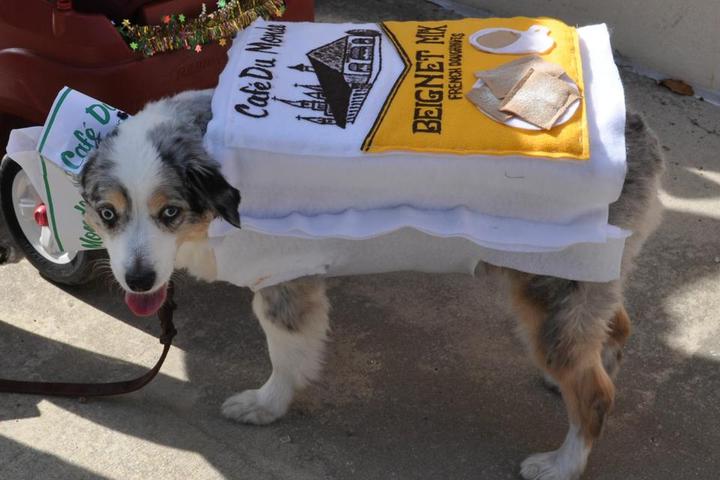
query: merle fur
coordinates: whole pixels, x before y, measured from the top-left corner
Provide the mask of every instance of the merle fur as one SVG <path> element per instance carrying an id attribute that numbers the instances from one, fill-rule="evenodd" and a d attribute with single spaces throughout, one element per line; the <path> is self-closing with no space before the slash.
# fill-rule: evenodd
<path id="1" fill-rule="evenodd" d="M 310 314 L 316 306 L 316 300 L 313 294 L 319 287 L 324 293 L 324 285 L 322 279 L 312 277 L 297 280 L 262 289 L 257 293 L 263 298 L 264 316 L 274 324 L 290 332 L 296 332 L 301 331 Z"/>
<path id="2" fill-rule="evenodd" d="M 203 213 L 209 210 L 222 217 L 237 228 L 241 226 L 238 209 L 241 199 L 240 192 L 229 184 L 221 172 L 219 164 L 209 156 L 203 147 L 203 136 L 211 117 L 210 101 L 211 93 L 207 92 L 193 96 L 179 96 L 164 100 L 173 113 L 172 117 L 147 132 L 148 138 L 157 150 L 164 165 L 168 167 L 172 174 L 163 176 L 165 183 L 171 185 L 189 205 L 194 218 L 200 218 Z M 119 126 L 105 137 L 97 150 L 93 152 L 83 169 L 80 178 L 81 190 L 84 198 L 92 204 L 99 200 L 99 192 L 105 187 L 118 186 L 119 182 L 112 174 L 114 163 L 109 154 L 113 149 Z"/>
<path id="3" fill-rule="evenodd" d="M 169 122 L 157 126 L 148 132 L 148 136 L 157 149 L 164 164 L 172 170 L 181 183 L 174 186 L 188 202 L 193 213 L 200 214 L 207 210 L 212 210 L 233 225 L 240 228 L 238 208 L 241 198 L 239 191 L 230 185 L 221 173 L 219 164 L 210 158 L 202 146 L 202 133 L 205 129 L 198 129 L 196 125 L 178 124 Z"/>

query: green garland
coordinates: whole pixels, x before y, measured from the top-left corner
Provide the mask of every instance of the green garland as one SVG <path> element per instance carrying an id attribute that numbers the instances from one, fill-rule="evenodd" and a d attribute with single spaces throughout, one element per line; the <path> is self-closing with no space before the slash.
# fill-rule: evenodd
<path id="1" fill-rule="evenodd" d="M 218 0 L 217 10 L 208 14 L 204 3 L 199 17 L 188 19 L 183 14 L 175 15 L 167 15 L 162 18 L 162 24 L 153 26 L 132 24 L 126 18 L 117 29 L 128 43 L 131 49 L 141 53 L 147 57 L 160 53 L 183 49 L 191 49 L 199 53 L 203 50 L 201 46 L 216 40 L 223 47 L 234 34 L 245 28 L 258 18 L 280 17 L 285 11 L 285 2 L 281 0 Z"/>

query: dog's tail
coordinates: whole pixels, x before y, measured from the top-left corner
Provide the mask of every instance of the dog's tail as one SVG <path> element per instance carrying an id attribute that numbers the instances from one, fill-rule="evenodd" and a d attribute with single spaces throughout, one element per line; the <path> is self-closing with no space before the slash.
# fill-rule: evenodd
<path id="1" fill-rule="evenodd" d="M 623 262 L 623 276 L 627 275 L 635 258 L 639 252 L 644 242 L 660 223 L 662 209 L 658 196 L 661 180 L 665 167 L 665 162 L 658 139 L 648 126 L 644 118 L 636 113 L 628 112 L 626 124 L 627 172 L 620 198 L 609 207 L 609 223 L 634 232 L 627 240 Z"/>

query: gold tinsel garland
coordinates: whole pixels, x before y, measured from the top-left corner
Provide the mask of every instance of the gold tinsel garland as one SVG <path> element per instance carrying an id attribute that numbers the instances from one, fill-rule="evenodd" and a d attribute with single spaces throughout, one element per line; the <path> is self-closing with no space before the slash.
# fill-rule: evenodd
<path id="1" fill-rule="evenodd" d="M 131 49 L 140 52 L 146 56 L 182 49 L 191 49 L 201 53 L 203 45 L 216 40 L 224 46 L 228 39 L 240 30 L 245 28 L 258 18 L 280 17 L 285 11 L 285 2 L 281 0 L 218 0 L 218 9 L 211 13 L 207 13 L 205 4 L 202 5 L 202 10 L 197 18 L 187 19 L 184 14 L 163 16 L 161 25 L 132 25 L 129 20 L 125 19 L 117 29 L 128 42 Z"/>

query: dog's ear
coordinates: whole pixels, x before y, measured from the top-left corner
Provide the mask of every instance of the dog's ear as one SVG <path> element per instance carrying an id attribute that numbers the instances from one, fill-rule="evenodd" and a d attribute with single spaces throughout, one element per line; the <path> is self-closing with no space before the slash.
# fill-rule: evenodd
<path id="1" fill-rule="evenodd" d="M 235 227 L 240 228 L 240 218 L 238 210 L 241 199 L 240 192 L 229 184 L 217 166 L 197 163 L 191 163 L 186 170 L 186 179 L 188 186 L 196 197 L 204 201 L 219 215 Z"/>

